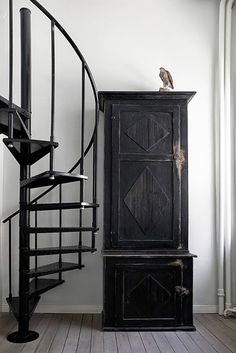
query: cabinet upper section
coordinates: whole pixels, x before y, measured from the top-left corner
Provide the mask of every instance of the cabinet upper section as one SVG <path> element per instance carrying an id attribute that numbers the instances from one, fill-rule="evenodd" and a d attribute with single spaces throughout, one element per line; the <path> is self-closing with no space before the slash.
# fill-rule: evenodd
<path id="1" fill-rule="evenodd" d="M 105 113 L 105 200 L 104 213 L 105 249 L 152 249 L 188 251 L 188 172 L 187 137 L 187 104 L 195 92 L 101 92 L 99 95 L 101 108 Z"/>

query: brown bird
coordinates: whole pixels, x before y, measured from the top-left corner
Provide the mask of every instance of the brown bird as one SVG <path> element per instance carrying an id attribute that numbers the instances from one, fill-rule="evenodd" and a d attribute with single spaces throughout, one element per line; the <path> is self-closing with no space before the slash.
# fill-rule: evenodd
<path id="1" fill-rule="evenodd" d="M 167 91 L 171 88 L 172 89 L 174 89 L 173 83 L 173 79 L 169 71 L 166 70 L 162 67 L 161 66 L 159 76 L 161 79 L 163 83 L 163 87 L 160 87 L 159 91 Z"/>

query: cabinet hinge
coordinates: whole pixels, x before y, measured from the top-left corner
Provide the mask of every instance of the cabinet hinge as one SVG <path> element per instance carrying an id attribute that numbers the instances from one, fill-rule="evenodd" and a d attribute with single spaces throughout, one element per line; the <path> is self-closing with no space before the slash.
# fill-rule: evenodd
<path id="1" fill-rule="evenodd" d="M 116 233 L 114 231 L 110 231 L 110 239 L 112 244 L 114 242 L 114 238 Z"/>

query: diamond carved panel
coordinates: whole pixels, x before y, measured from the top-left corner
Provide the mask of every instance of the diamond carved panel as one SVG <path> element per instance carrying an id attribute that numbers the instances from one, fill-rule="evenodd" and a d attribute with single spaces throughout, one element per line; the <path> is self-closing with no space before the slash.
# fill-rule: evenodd
<path id="1" fill-rule="evenodd" d="M 153 229 L 158 227 L 159 222 L 162 215 L 170 200 L 161 186 L 148 167 L 146 167 L 139 176 L 124 198 L 125 203 L 132 215 L 143 232 L 146 234 L 150 233 Z"/>
<path id="2" fill-rule="evenodd" d="M 148 151 L 154 147 L 155 145 L 159 143 L 169 135 L 169 132 L 159 123 L 158 123 L 149 116 L 145 116 L 141 119 L 140 119 L 127 129 L 126 134 L 129 138 L 130 138 L 138 145 L 143 149 L 146 151 Z"/>
<path id="3" fill-rule="evenodd" d="M 152 316 L 154 311 L 157 312 L 162 312 L 163 310 L 169 302 L 171 297 L 171 293 L 156 279 L 152 275 L 148 274 L 128 293 L 126 300 L 127 304 L 131 303 L 135 306 L 137 311 L 143 316 Z M 143 313 L 140 313 L 141 308 L 143 308 Z"/>

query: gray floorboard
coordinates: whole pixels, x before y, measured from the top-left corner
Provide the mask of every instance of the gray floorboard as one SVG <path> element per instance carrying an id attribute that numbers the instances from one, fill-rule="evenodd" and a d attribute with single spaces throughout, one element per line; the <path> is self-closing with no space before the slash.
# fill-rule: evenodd
<path id="1" fill-rule="evenodd" d="M 101 327 L 101 315 L 81 314 L 40 314 L 34 315 L 31 321 L 30 328 L 35 330 L 41 334 L 38 340 L 25 344 L 15 344 L 11 343 L 6 340 L 6 335 L 16 329 L 17 325 L 15 319 L 10 315 L 6 313 L 0 315 L 0 353 L 236 353 L 236 319 L 232 318 L 224 318 L 220 317 L 216 314 L 198 314 L 194 315 L 196 332 L 102 332 Z"/>

